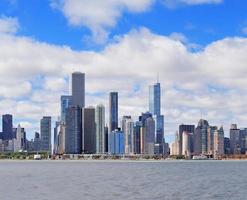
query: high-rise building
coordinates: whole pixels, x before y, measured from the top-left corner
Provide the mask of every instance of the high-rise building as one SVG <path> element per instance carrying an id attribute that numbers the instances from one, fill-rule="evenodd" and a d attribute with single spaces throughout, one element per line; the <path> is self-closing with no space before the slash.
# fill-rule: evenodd
<path id="1" fill-rule="evenodd" d="M 183 140 L 182 151 L 182 155 L 183 155 L 188 158 L 190 158 L 193 150 L 191 149 L 193 144 L 193 134 L 189 132 L 185 131 L 181 134 L 183 135 L 183 139 L 181 140 Z"/>
<path id="2" fill-rule="evenodd" d="M 230 145 L 231 153 L 234 154 L 240 154 L 241 152 L 241 138 L 240 129 L 238 129 L 236 124 L 232 124 L 230 130 Z"/>
<path id="3" fill-rule="evenodd" d="M 66 123 L 65 134 L 65 153 L 70 154 L 80 154 L 82 151 L 82 109 L 78 106 L 72 106 L 67 109 L 66 110 L 65 125 Z"/>
<path id="4" fill-rule="evenodd" d="M 18 125 L 16 133 L 16 138 L 12 141 L 14 141 L 14 152 L 18 152 L 22 150 L 24 150 L 23 147 L 22 143 L 23 137 L 22 129 L 20 125 Z"/>
<path id="5" fill-rule="evenodd" d="M 51 118 L 50 116 L 46 116 L 42 118 L 40 122 L 40 126 L 41 140 L 41 150 L 44 151 L 51 153 Z"/>
<path id="6" fill-rule="evenodd" d="M 58 154 L 60 154 L 60 155 L 65 153 L 65 127 L 66 127 L 64 122 L 62 122 L 59 124 L 58 131 L 59 129 L 58 140 Z"/>
<path id="7" fill-rule="evenodd" d="M 149 112 L 153 114 L 153 115 L 157 115 L 157 116 L 161 115 L 161 111 L 160 107 L 161 103 L 161 97 L 160 99 L 161 95 L 160 88 L 160 83 L 157 83 L 149 87 Z"/>
<path id="8" fill-rule="evenodd" d="M 201 154 L 206 155 L 207 153 L 207 132 L 209 125 L 209 124 L 206 120 L 200 119 L 200 122 L 199 120 L 198 125 L 195 131 L 194 138 L 194 153 L 197 155 Z"/>
<path id="9" fill-rule="evenodd" d="M 60 123 L 62 123 L 58 121 L 56 122 L 55 123 L 54 131 L 53 142 L 53 154 L 58 154 L 59 137 L 60 127 Z"/>
<path id="10" fill-rule="evenodd" d="M 13 138 L 13 128 L 12 115 L 8 114 L 6 114 L 2 116 L 2 130 L 3 140 L 12 140 Z"/>
<path id="11" fill-rule="evenodd" d="M 118 129 L 118 93 L 116 92 L 111 92 L 109 98 L 109 133 L 110 133 L 116 129 Z"/>
<path id="12" fill-rule="evenodd" d="M 97 105 L 95 112 L 95 116 L 96 130 L 96 153 L 105 153 L 106 149 L 105 151 L 105 109 L 104 105 Z"/>
<path id="13" fill-rule="evenodd" d="M 153 118 L 151 117 L 150 117 L 145 120 L 144 129 L 144 147 L 143 151 L 144 150 L 143 154 L 150 155 L 154 155 L 154 151 L 155 137 L 155 122 Z"/>
<path id="14" fill-rule="evenodd" d="M 40 134 L 37 132 L 35 132 L 34 143 L 34 151 L 39 152 L 41 149 L 41 141 Z"/>
<path id="15" fill-rule="evenodd" d="M 108 150 L 109 154 L 117 155 L 121 155 L 124 154 L 125 145 L 124 144 L 124 134 L 120 129 L 116 129 L 110 133 L 109 134 L 109 145 Z"/>
<path id="16" fill-rule="evenodd" d="M 207 132 L 207 154 L 210 155 L 214 155 L 214 143 L 215 131 L 219 130 L 218 129 L 217 126 L 209 126 Z"/>
<path id="17" fill-rule="evenodd" d="M 85 153 L 93 154 L 96 153 L 96 132 L 95 113 L 95 108 L 93 107 L 89 107 L 87 108 L 83 108 L 82 115 L 83 122 L 82 127 L 82 152 Z"/>
<path id="18" fill-rule="evenodd" d="M 64 95 L 62 96 L 61 97 L 61 109 L 60 107 L 61 111 L 61 121 L 64 122 L 65 122 L 66 109 L 70 107 L 72 104 L 72 96 L 68 95 Z"/>
<path id="19" fill-rule="evenodd" d="M 108 141 L 109 135 L 108 126 L 106 125 L 104 129 L 105 135 L 105 153 L 108 153 Z"/>
<path id="20" fill-rule="evenodd" d="M 133 154 L 134 152 L 134 123 L 132 119 L 131 120 L 131 116 L 123 116 L 122 123 L 122 131 L 124 132 L 125 144 L 125 154 Z"/>
<path id="21" fill-rule="evenodd" d="M 164 117 L 165 116 L 161 115 L 161 92 L 160 83 L 157 82 L 156 84 L 150 86 L 149 89 L 149 112 L 152 113 L 153 117 L 155 121 L 155 143 L 158 151 L 159 152 L 155 151 L 155 154 L 163 154 L 164 138 Z"/>
<path id="22" fill-rule="evenodd" d="M 141 154 L 141 136 L 142 122 L 138 121 L 135 123 L 134 130 L 134 142 L 133 140 L 134 146 L 134 153 L 137 154 Z"/>
<path id="23" fill-rule="evenodd" d="M 214 149 L 213 147 L 214 151 L 214 158 L 216 158 L 220 156 L 223 156 L 224 154 L 224 131 L 222 126 L 219 130 L 215 130 L 214 135 Z"/>
<path id="24" fill-rule="evenodd" d="M 178 155 L 182 155 L 182 151 L 183 139 L 183 133 L 184 131 L 190 133 L 194 134 L 195 128 L 195 126 L 193 125 L 188 125 L 182 124 L 180 125 L 179 126 L 179 131 L 177 137 L 178 135 L 177 140 L 178 138 L 177 143 L 178 141 L 177 145 L 179 146 L 177 146 L 178 150 L 177 148 L 178 151 L 178 153 L 177 151 Z M 194 150 L 192 149 L 191 149 L 192 151 Z"/>
<path id="25" fill-rule="evenodd" d="M 80 72 L 76 72 L 72 73 L 72 105 L 74 106 L 78 106 L 82 108 L 86 107 L 85 106 L 85 74 Z"/>

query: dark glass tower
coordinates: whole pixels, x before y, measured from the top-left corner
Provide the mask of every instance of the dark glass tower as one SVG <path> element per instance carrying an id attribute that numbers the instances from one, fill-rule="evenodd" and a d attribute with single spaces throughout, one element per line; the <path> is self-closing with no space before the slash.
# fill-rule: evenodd
<path id="1" fill-rule="evenodd" d="M 74 72 L 72 75 L 72 105 L 74 106 L 78 106 L 82 108 L 86 107 L 85 106 L 85 74 L 83 73 L 78 72 Z"/>
<path id="2" fill-rule="evenodd" d="M 13 128 L 12 115 L 8 114 L 4 115 L 2 117 L 2 130 L 3 140 L 9 140 L 13 139 Z"/>
<path id="3" fill-rule="evenodd" d="M 49 116 L 45 116 L 47 117 L 43 117 L 40 122 L 40 126 L 41 140 L 41 150 L 44 151 L 52 153 L 51 152 L 51 117 Z"/>
<path id="4" fill-rule="evenodd" d="M 114 130 L 118 128 L 118 93 L 116 92 L 112 92 L 110 93 L 109 102 L 109 110 L 110 108 L 109 114 L 110 118 L 109 121 L 109 133 L 110 133 Z"/>

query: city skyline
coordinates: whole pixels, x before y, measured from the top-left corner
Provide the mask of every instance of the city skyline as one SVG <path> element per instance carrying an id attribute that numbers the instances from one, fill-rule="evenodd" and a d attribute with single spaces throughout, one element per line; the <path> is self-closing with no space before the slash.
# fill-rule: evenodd
<path id="1" fill-rule="evenodd" d="M 218 126 L 223 125 L 227 131 L 232 123 L 236 123 L 241 127 L 245 127 L 247 118 L 245 107 L 247 96 L 246 89 L 242 86 L 247 83 L 243 76 L 246 72 L 246 59 L 245 54 L 247 47 L 246 35 L 247 3 L 239 0 L 234 1 L 226 0 L 195 1 L 141 0 L 136 3 L 125 1 L 112 2 L 106 1 L 99 5 L 96 0 L 89 4 L 82 0 L 75 2 L 68 0 L 32 1 L 28 3 L 21 1 L 10 1 L 4 0 L 0 6 L 1 15 L 0 20 L 0 85 L 0 114 L 13 113 L 15 128 L 20 123 L 26 130 L 28 138 L 32 138 L 35 132 L 39 130 L 39 120 L 44 116 L 51 116 L 55 120 L 60 114 L 60 94 L 70 94 L 69 77 L 72 72 L 79 71 L 87 74 L 86 95 L 86 104 L 91 105 L 104 104 L 108 113 L 108 96 L 110 91 L 119 91 L 119 117 L 132 113 L 136 117 L 142 112 L 148 110 L 148 86 L 155 82 L 157 73 L 159 73 L 162 87 L 162 112 L 165 116 L 165 136 L 169 142 L 173 141 L 174 135 L 179 124 L 195 124 L 201 117 Z M 75 9 L 83 3 L 83 8 L 104 11 L 97 17 L 83 9 L 79 12 Z"/>

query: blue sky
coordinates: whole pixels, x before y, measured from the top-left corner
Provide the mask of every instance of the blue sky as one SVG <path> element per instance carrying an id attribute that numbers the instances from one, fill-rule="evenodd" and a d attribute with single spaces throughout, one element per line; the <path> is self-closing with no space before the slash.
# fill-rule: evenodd
<path id="1" fill-rule="evenodd" d="M 108 107 L 108 93 L 114 89 L 120 92 L 120 115 L 131 114 L 135 118 L 148 109 L 148 86 L 154 82 L 159 71 L 162 88 L 162 111 L 165 115 L 165 134 L 168 142 L 171 142 L 180 123 L 191 123 L 196 124 L 202 114 L 213 125 L 224 125 L 226 133 L 232 123 L 237 123 L 242 127 L 246 126 L 245 105 L 247 98 L 247 92 L 243 85 L 247 84 L 243 75 L 246 71 L 247 29 L 247 2 L 240 0 L 138 0 L 103 1 L 99 0 L 1 0 L 0 8 L 0 106 L 1 114 L 12 113 L 15 117 L 15 126 L 19 123 L 27 129 L 29 138 L 33 137 L 34 131 L 39 131 L 39 119 L 44 115 L 51 115 L 54 120 L 59 116 L 60 109 L 59 102 L 60 95 L 69 93 L 69 75 L 76 70 L 86 72 L 87 80 L 87 105 L 95 105 L 101 103 Z"/>

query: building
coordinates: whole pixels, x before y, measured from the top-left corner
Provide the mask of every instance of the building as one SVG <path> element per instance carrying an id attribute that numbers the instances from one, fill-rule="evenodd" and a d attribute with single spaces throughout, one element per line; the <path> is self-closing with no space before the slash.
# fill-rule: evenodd
<path id="1" fill-rule="evenodd" d="M 219 130 L 218 129 L 217 126 L 209 126 L 207 132 L 207 153 L 208 155 L 213 156 L 214 154 L 214 145 L 215 131 Z"/>
<path id="2" fill-rule="evenodd" d="M 207 133 L 209 125 L 209 124 L 206 120 L 200 119 L 198 123 L 198 125 L 195 130 L 194 139 L 194 154 L 198 155 L 203 154 L 203 155 L 207 155 Z"/>
<path id="3" fill-rule="evenodd" d="M 75 106 L 79 106 L 80 108 L 84 108 L 85 106 L 85 74 L 80 72 L 76 72 L 72 73 L 72 105 Z"/>
<path id="4" fill-rule="evenodd" d="M 241 138 L 240 129 L 238 129 L 236 124 L 232 124 L 230 130 L 230 144 L 231 154 L 240 154 L 241 152 Z"/>
<path id="5" fill-rule="evenodd" d="M 141 154 L 141 134 L 142 126 L 142 122 L 138 121 L 135 123 L 134 130 L 134 142 L 133 140 L 134 148 L 134 153 L 137 154 Z"/>
<path id="6" fill-rule="evenodd" d="M 109 135 L 109 145 L 108 150 L 109 154 L 116 155 L 123 155 L 125 151 L 124 138 L 124 134 L 120 129 L 116 129 L 116 130 L 111 132 Z"/>
<path id="7" fill-rule="evenodd" d="M 66 109 L 70 107 L 72 104 L 72 96 L 68 95 L 65 95 L 61 96 L 61 109 L 60 107 L 61 111 L 61 115 L 60 118 L 61 116 L 61 121 L 64 122 L 65 122 Z"/>
<path id="8" fill-rule="evenodd" d="M 195 130 L 195 126 L 193 125 L 188 125 L 183 124 L 179 125 L 179 131 L 177 136 L 176 134 L 177 142 L 177 155 L 183 155 L 182 153 L 183 137 L 183 132 L 193 133 L 192 134 L 194 135 Z M 193 148 L 190 150 L 193 151 Z"/>
<path id="9" fill-rule="evenodd" d="M 122 130 L 124 134 L 125 138 L 125 154 L 134 154 L 134 123 L 132 119 L 131 120 L 131 116 L 123 116 L 122 123 Z"/>
<path id="10" fill-rule="evenodd" d="M 226 137 L 224 139 L 224 154 L 226 155 L 230 155 L 231 153 L 230 143 L 230 139 Z"/>
<path id="11" fill-rule="evenodd" d="M 41 151 L 41 141 L 40 134 L 37 132 L 35 132 L 34 143 L 34 151 L 38 152 Z"/>
<path id="12" fill-rule="evenodd" d="M 187 158 L 191 158 L 191 156 L 193 151 L 192 146 L 193 148 L 193 134 L 189 132 L 185 131 L 184 131 L 182 135 L 183 136 L 182 139 L 183 143 L 182 148 L 182 155 L 183 155 Z"/>
<path id="13" fill-rule="evenodd" d="M 218 158 L 219 156 L 223 156 L 224 154 L 224 131 L 222 126 L 219 130 L 215 130 L 214 133 L 214 149 L 213 147 L 214 152 L 213 154 L 214 158 Z"/>
<path id="14" fill-rule="evenodd" d="M 65 125 L 66 123 L 65 134 L 65 153 L 68 154 L 81 154 L 82 150 L 82 109 L 78 106 L 72 106 L 67 109 L 66 110 Z"/>
<path id="15" fill-rule="evenodd" d="M 18 152 L 22 151 L 27 150 L 27 146 L 26 133 L 24 128 L 22 128 L 19 124 L 16 130 L 16 138 L 13 139 L 13 142 L 14 152 Z"/>
<path id="16" fill-rule="evenodd" d="M 96 132 L 95 113 L 95 108 L 93 107 L 86 107 L 88 108 L 84 108 L 82 112 L 82 120 L 83 118 L 82 127 L 82 151 L 83 153 L 92 154 L 96 153 Z"/>
<path id="17" fill-rule="evenodd" d="M 161 91 L 160 84 L 157 80 L 157 83 L 153 85 L 149 86 L 149 111 L 153 116 L 154 121 L 155 119 L 155 142 L 158 152 L 156 150 L 155 154 L 161 154 L 163 153 L 164 139 L 164 117 L 165 116 L 161 115 Z"/>
<path id="18" fill-rule="evenodd" d="M 153 118 L 151 117 L 150 117 L 145 120 L 144 129 L 144 139 L 143 137 L 144 143 L 143 154 L 148 155 L 154 155 L 154 151 L 155 137 L 155 122 Z"/>
<path id="19" fill-rule="evenodd" d="M 116 92 L 111 92 L 109 98 L 109 133 L 110 133 L 116 129 L 118 129 L 118 93 Z"/>
<path id="20" fill-rule="evenodd" d="M 106 152 L 105 145 L 105 113 L 105 109 L 104 105 L 98 105 L 96 106 L 95 115 L 96 133 L 96 153 L 101 154 Z"/>
<path id="21" fill-rule="evenodd" d="M 40 126 L 41 140 L 41 151 L 45 151 L 51 153 L 51 118 L 50 116 L 46 116 L 42 118 L 40 122 Z"/>
<path id="22" fill-rule="evenodd" d="M 108 153 L 108 144 L 109 132 L 107 124 L 104 129 L 105 135 L 105 153 Z"/>
<path id="23" fill-rule="evenodd" d="M 3 140 L 12 140 L 13 138 L 13 128 L 12 115 L 8 114 L 6 114 L 2 116 L 2 134 Z"/>

